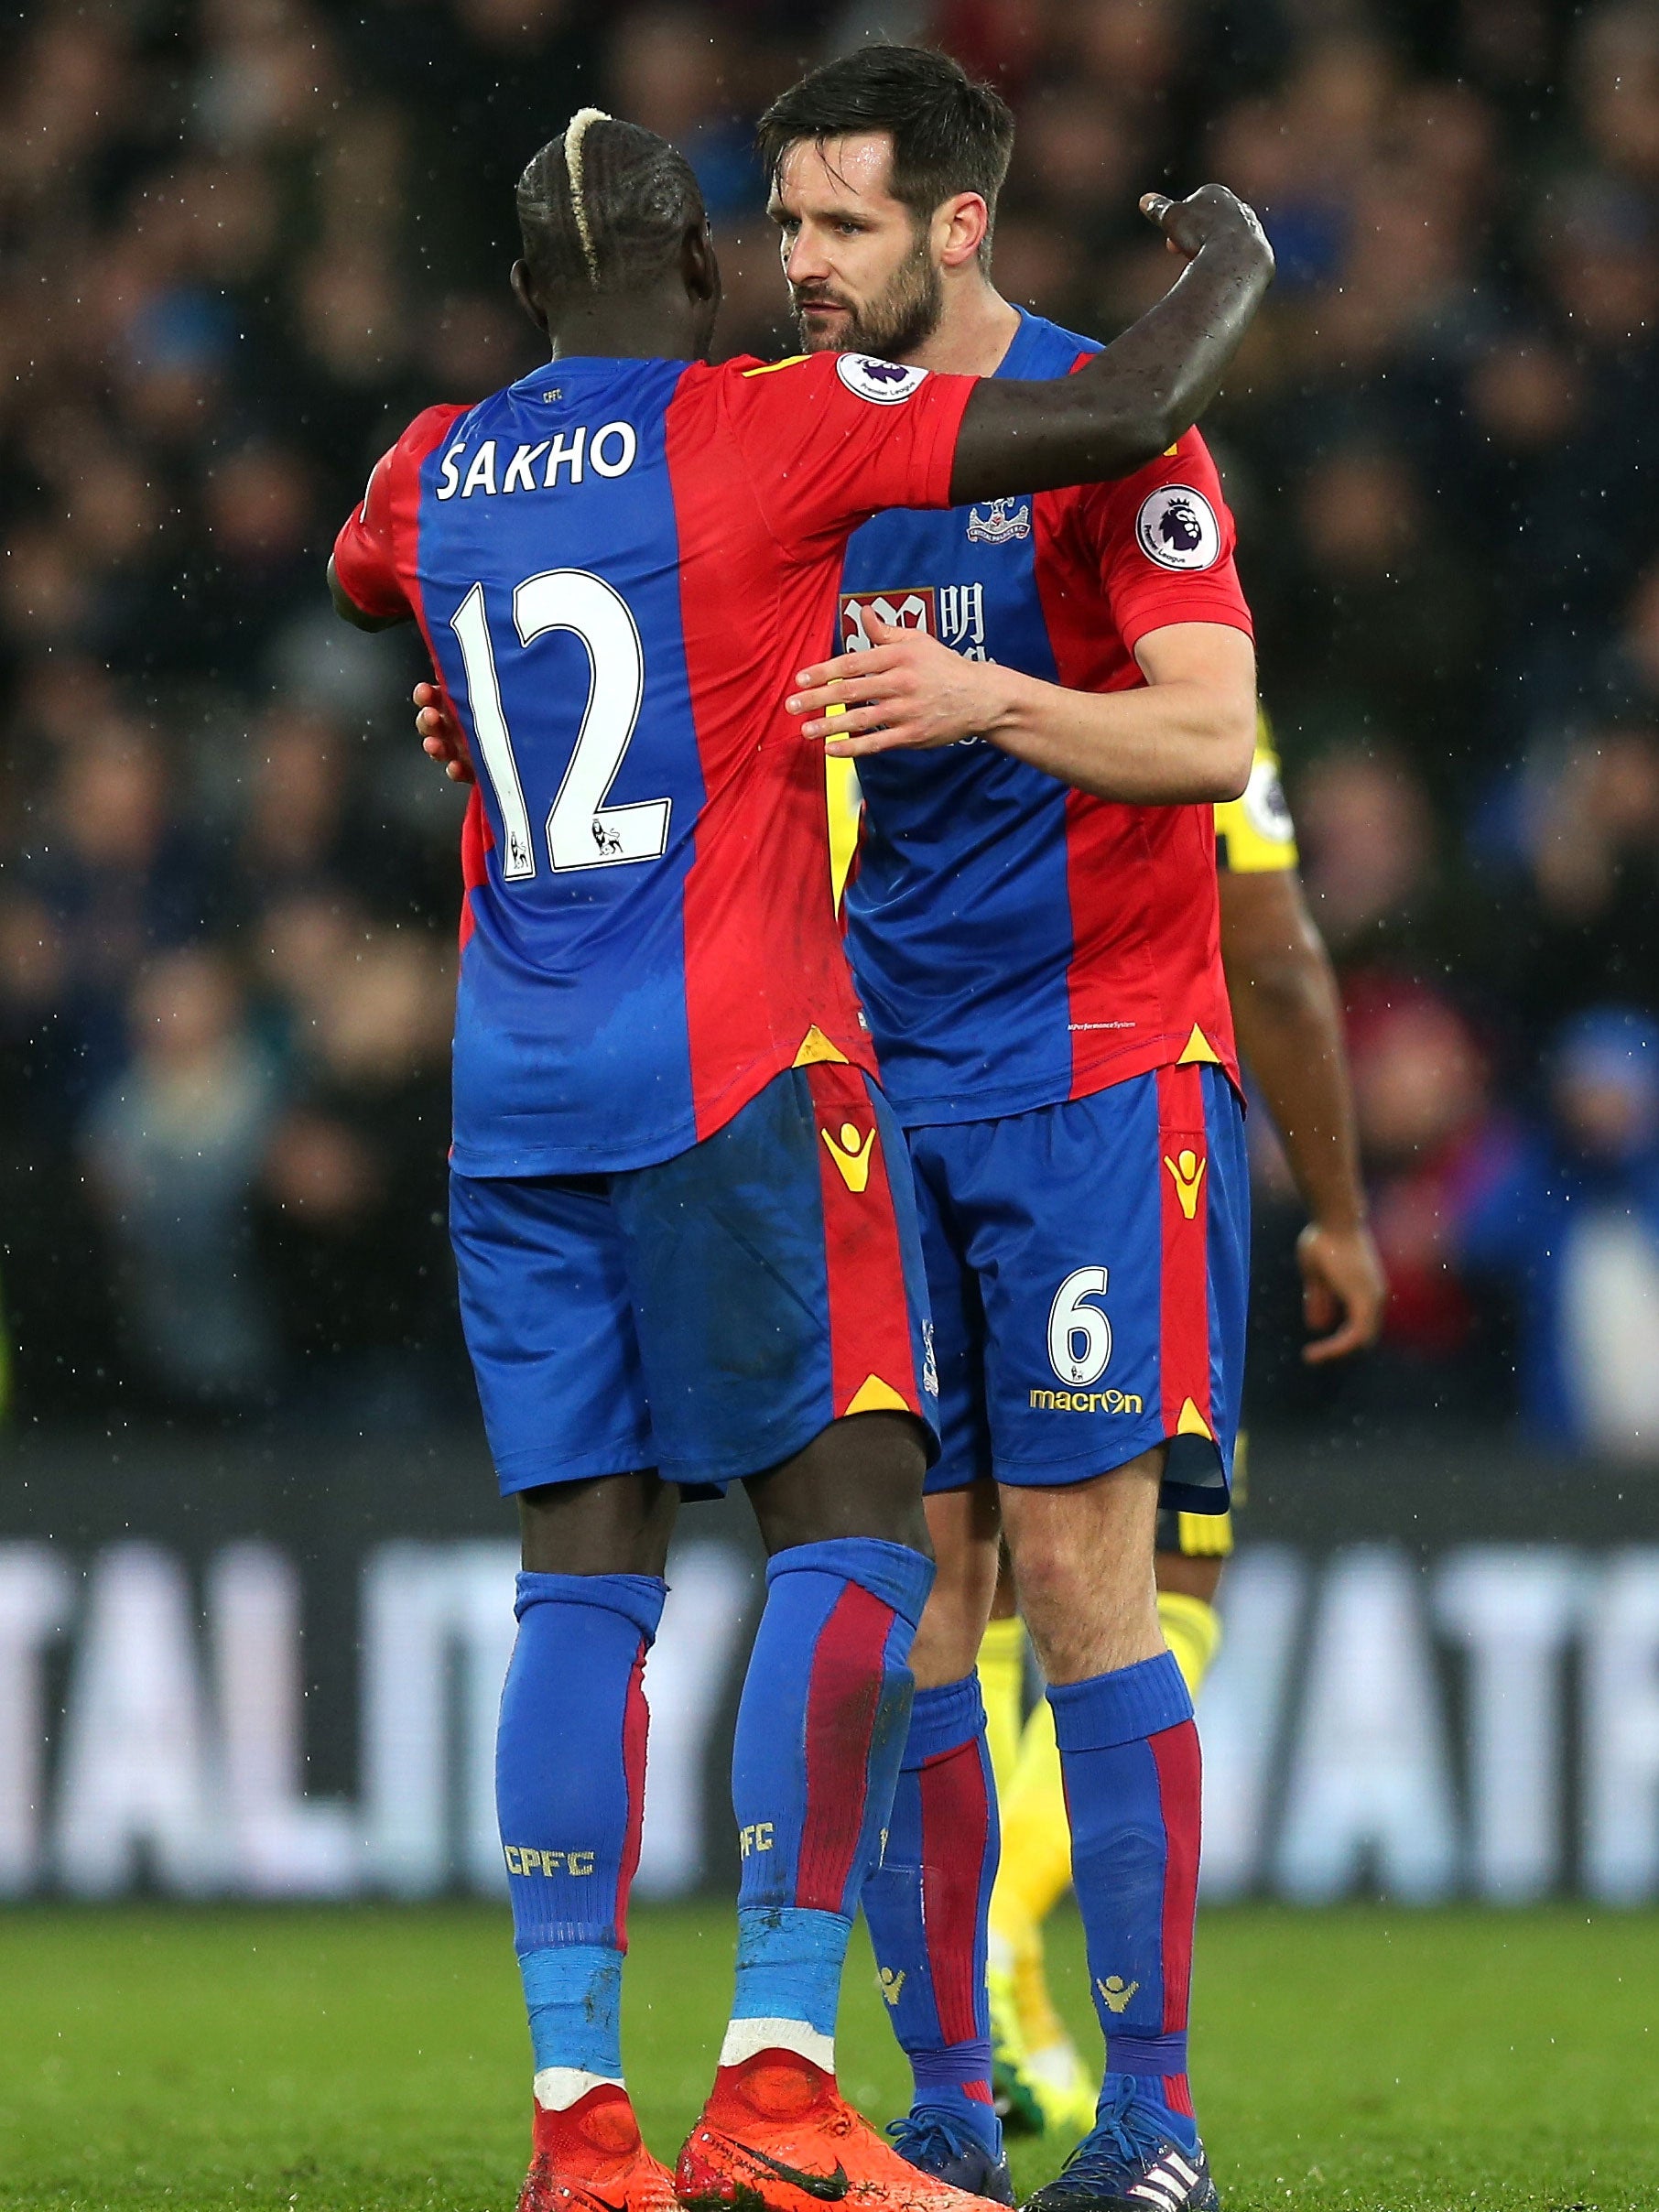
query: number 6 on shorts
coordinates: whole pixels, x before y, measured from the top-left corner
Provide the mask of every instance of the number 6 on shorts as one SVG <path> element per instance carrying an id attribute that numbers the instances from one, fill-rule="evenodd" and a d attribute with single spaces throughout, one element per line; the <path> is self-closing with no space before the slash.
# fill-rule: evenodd
<path id="1" fill-rule="evenodd" d="M 1048 1354 L 1053 1370 L 1059 1381 L 1072 1386 L 1090 1386 L 1104 1372 L 1111 1357 L 1112 1338 L 1110 1321 L 1102 1311 L 1085 1302 L 1091 1296 L 1104 1296 L 1108 1285 L 1108 1270 L 1101 1266 L 1086 1266 L 1073 1271 L 1060 1285 L 1051 1306 L 1047 1334 Z M 1078 1349 L 1078 1339 L 1082 1339 L 1081 1353 Z"/>

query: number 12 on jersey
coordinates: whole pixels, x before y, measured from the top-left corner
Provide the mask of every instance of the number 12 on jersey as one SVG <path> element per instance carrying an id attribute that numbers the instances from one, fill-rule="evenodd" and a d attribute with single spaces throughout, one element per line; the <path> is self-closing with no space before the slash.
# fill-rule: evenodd
<path id="1" fill-rule="evenodd" d="M 589 691 L 577 740 L 547 817 L 546 836 L 550 866 L 556 873 L 662 858 L 667 849 L 671 805 L 667 797 L 615 807 L 605 804 L 634 732 L 643 695 L 644 661 L 637 626 L 624 600 L 602 579 L 588 570 L 562 569 L 534 574 L 518 584 L 513 594 L 513 616 L 521 648 L 557 630 L 569 630 L 582 642 L 591 665 Z M 460 645 L 478 748 L 501 815 L 504 831 L 502 874 L 508 881 L 533 878 L 537 873 L 528 812 L 514 742 L 504 710 L 482 583 L 472 585 L 450 623 Z"/>

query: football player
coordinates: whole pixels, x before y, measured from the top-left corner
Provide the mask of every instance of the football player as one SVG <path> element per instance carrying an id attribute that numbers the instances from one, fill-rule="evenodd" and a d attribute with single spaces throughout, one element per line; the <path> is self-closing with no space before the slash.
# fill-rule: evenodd
<path id="1" fill-rule="evenodd" d="M 1330 962 L 1300 887 L 1294 831 L 1264 716 L 1246 793 L 1215 809 L 1222 959 L 1242 1053 L 1279 1132 L 1309 1220 L 1299 1240 L 1310 1364 L 1343 1358 L 1375 1339 L 1385 1299 L 1382 1270 L 1366 1221 L 1338 993 Z M 1096 2085 L 1051 2002 L 1044 1969 L 1042 1924 L 1071 1882 L 1062 1778 L 1049 1708 L 1040 1700 L 1022 1727 L 1025 1637 L 1008 1589 L 1004 1615 L 989 1628 L 979 1661 L 1002 1823 L 1002 1851 L 989 1913 L 991 2011 L 997 2090 L 1010 2126 L 1086 2130 L 1092 2114 Z M 1195 1697 L 1220 1641 L 1214 1598 L 1232 1544 L 1231 1515 L 1159 1513 L 1156 1566 L 1159 1616 L 1166 1638 Z"/>
<path id="2" fill-rule="evenodd" d="M 838 2097 L 831 2033 L 851 1914 L 890 1814 L 910 1701 L 909 1648 L 933 1578 L 920 1494 L 938 1432 L 917 1227 L 904 1142 L 882 1099 L 831 907 L 821 761 L 782 707 L 792 675 L 829 631 L 847 537 L 873 511 L 973 500 L 1130 471 L 1185 427 L 1235 346 L 1272 272 L 1254 219 L 1217 187 L 1158 218 L 1196 258 L 1164 302 L 1070 386 L 943 376 L 855 354 L 707 365 L 721 284 L 699 190 L 684 157 L 655 134 L 584 109 L 523 173 L 514 290 L 550 344 L 548 363 L 474 406 L 428 408 L 385 455 L 336 543 L 330 580 L 340 613 L 368 629 L 414 618 L 479 773 L 469 810 L 455 1043 L 451 1220 L 464 1325 L 501 1489 L 520 1500 L 525 1564 L 498 1741 L 498 1807 L 535 2059 L 534 2151 L 523 2212 L 741 2201 L 798 2212 L 856 2185 L 869 2204 L 960 2206 L 960 2196 L 908 2166 Z M 713 2092 L 672 2176 L 645 2151 L 623 2081 L 617 2021 L 628 1889 L 639 1846 L 647 1720 L 641 1677 L 664 1601 L 663 1567 L 678 1495 L 745 1484 L 769 1555 L 766 1596 L 737 1724 L 733 1788 L 742 1853 L 736 1998 Z"/>
<path id="3" fill-rule="evenodd" d="M 851 544 L 841 577 L 840 656 L 806 670 L 788 707 L 835 757 L 858 759 L 864 830 L 842 905 L 853 967 L 916 1169 L 940 1385 L 941 1456 L 927 1480 L 938 1575 L 911 1656 L 918 1686 L 885 1851 L 862 1896 L 894 2024 L 915 2071 L 914 2106 L 897 2138 L 916 2164 L 991 2195 L 1007 2193 L 989 2082 L 985 1915 L 997 1849 L 977 1659 L 1005 1542 L 1054 1713 L 1092 1991 L 1108 2047 L 1092 2126 L 1059 2176 L 1032 2200 L 1040 2212 L 1092 2212 L 1141 2202 L 1205 2212 L 1217 2202 L 1187 2083 L 1187 2025 L 1199 1838 L 1199 1758 L 1189 1691 L 1160 1627 L 1153 1569 L 1159 1508 L 1217 1519 L 1227 1512 L 1242 1375 L 1249 1203 L 1235 1050 L 1220 954 L 1212 807 L 1245 786 L 1257 712 L 1251 623 L 1232 562 L 1233 528 L 1204 441 L 1189 431 L 1124 483 L 878 516 Z M 1002 100 L 938 53 L 873 45 L 814 71 L 771 106 L 760 128 L 786 269 L 804 344 L 1012 379 L 1087 374 L 1094 342 L 1008 304 L 991 281 L 992 229 L 1014 129 Z"/>

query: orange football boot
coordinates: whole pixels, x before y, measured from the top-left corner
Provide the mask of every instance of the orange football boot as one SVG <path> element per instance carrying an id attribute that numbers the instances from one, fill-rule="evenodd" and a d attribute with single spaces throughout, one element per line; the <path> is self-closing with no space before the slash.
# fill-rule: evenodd
<path id="1" fill-rule="evenodd" d="M 517 2212 L 678 2212 L 673 2179 L 666 2167 L 645 2150 L 626 2089 L 601 2083 L 563 2110 L 535 2108 L 532 2162 L 518 2201 Z"/>
<path id="2" fill-rule="evenodd" d="M 718 2073 L 710 2098 L 679 2155 L 674 2180 L 680 2204 L 690 2212 L 821 2212 L 824 2206 L 844 2206 L 851 2212 L 1007 2212 L 909 2165 L 840 2094 L 833 2076 L 792 2051 L 766 2050 Z"/>

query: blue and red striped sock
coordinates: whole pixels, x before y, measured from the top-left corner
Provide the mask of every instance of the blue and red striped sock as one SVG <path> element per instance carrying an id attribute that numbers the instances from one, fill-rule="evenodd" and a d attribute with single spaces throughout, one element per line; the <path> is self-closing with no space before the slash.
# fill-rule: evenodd
<path id="1" fill-rule="evenodd" d="M 1001 2149 L 1001 2128 L 992 2106 L 986 1963 L 989 1902 L 998 1860 L 997 1808 L 986 1740 L 986 1716 L 976 1675 L 916 1693 L 882 1863 L 867 1877 L 862 1896 L 883 1991 L 898 2041 L 911 2061 L 915 2086 L 914 2109 L 942 2109 L 970 2127 L 995 2156 Z"/>
<path id="2" fill-rule="evenodd" d="M 667 1586 L 658 1578 L 630 1575 L 519 1574 L 515 1609 L 519 1627 L 501 1702 L 496 1762 L 497 1806 L 533 2046 L 537 2100 L 547 2109 L 563 2109 L 602 2080 L 621 2081 L 620 1991 L 629 1889 L 638 1859 L 643 1812 L 647 1719 L 642 1672 L 662 1613 Z"/>
<path id="3" fill-rule="evenodd" d="M 1107 2085 L 1126 2075 L 1164 2106 L 1171 2136 L 1189 2147 L 1198 2140 L 1187 2072 L 1187 2038 L 1200 1831 L 1200 1757 L 1190 1697 L 1173 1654 L 1167 1654 L 1070 1685 L 1049 1686 L 1070 1822 L 1075 1892 L 1084 1925 L 1092 1992 L 1107 2045 Z"/>
<path id="4" fill-rule="evenodd" d="M 721 2065 L 738 2066 L 762 2049 L 786 2048 L 831 2072 L 835 2018 L 846 1948 L 863 1877 L 888 1822 L 908 1722 L 913 1682 L 905 1662 L 933 1577 L 932 1562 L 907 1547 L 874 1539 L 844 1538 L 793 1546 L 773 1556 L 767 1569 L 767 1597 L 740 1702 L 733 1757 L 733 1795 L 741 1852 L 736 1992 Z"/>

